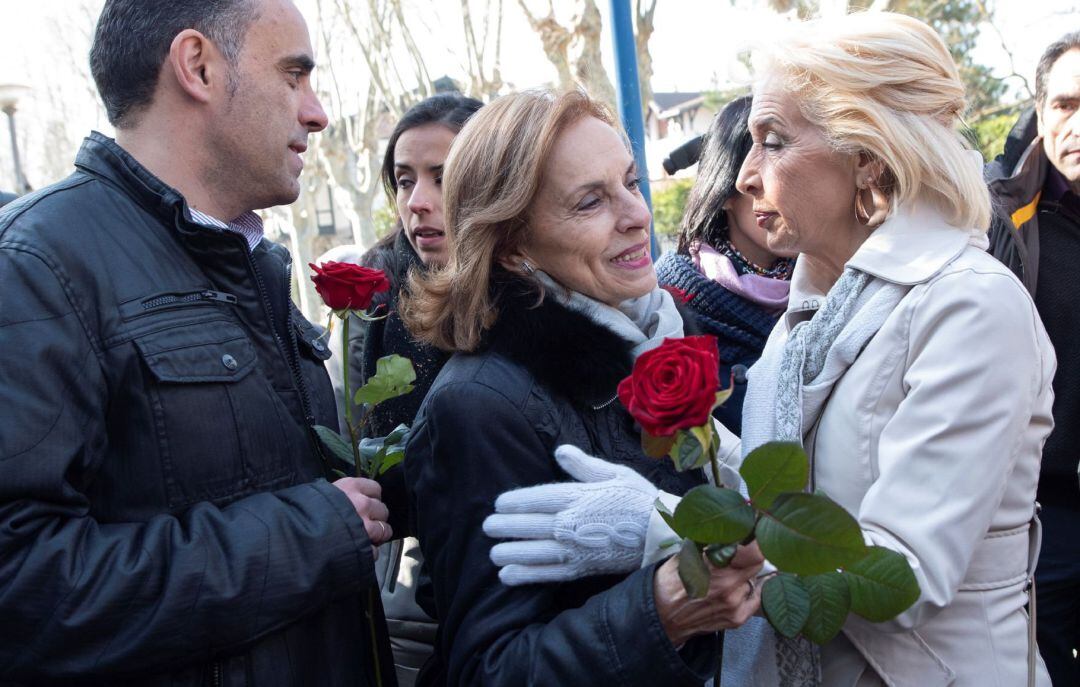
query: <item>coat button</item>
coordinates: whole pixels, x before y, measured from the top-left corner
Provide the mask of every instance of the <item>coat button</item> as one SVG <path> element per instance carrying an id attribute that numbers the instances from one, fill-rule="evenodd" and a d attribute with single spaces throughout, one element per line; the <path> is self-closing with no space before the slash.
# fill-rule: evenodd
<path id="1" fill-rule="evenodd" d="M 314 339 L 311 344 L 315 351 L 323 352 L 326 348 L 322 341 L 318 339 Z"/>
<path id="2" fill-rule="evenodd" d="M 222 363 L 228 370 L 232 371 L 237 369 L 238 364 L 235 358 L 229 354 L 224 354 L 221 359 Z"/>
<path id="3" fill-rule="evenodd" d="M 736 364 L 731 367 L 731 372 L 733 376 L 735 383 L 745 383 L 747 380 L 747 367 L 742 364 Z"/>

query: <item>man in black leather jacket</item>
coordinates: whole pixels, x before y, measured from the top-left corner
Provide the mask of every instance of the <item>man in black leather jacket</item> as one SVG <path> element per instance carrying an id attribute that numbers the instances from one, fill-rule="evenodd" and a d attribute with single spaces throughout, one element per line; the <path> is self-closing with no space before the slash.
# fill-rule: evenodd
<path id="1" fill-rule="evenodd" d="M 319 333 L 290 302 L 291 262 L 287 251 L 263 239 L 254 209 L 295 201 L 307 135 L 325 128 L 326 118 L 311 88 L 312 50 L 303 19 L 290 0 L 107 0 L 98 26 L 90 63 L 118 140 L 94 133 L 86 139 L 69 179 L 15 201 L 0 211 L 0 597 L 0 684 L 189 685 L 372 685 L 379 664 L 384 686 L 395 682 L 376 593 L 373 639 L 362 603 L 375 583 L 372 547 L 391 535 L 375 482 L 346 478 L 330 483 L 331 467 L 310 426 L 336 423 L 334 397 L 322 363 L 329 354 Z"/>
<path id="2" fill-rule="evenodd" d="M 1036 575 L 1038 602 L 1035 607 L 1039 648 L 1055 685 L 1080 685 L 1080 663 L 1074 651 L 1080 647 L 1080 540 L 1075 533 L 1080 526 L 1080 488 L 1077 481 L 1078 456 L 1077 445 L 1080 440 L 1080 348 L 1075 344 L 1080 333 L 1080 311 L 1075 307 L 1075 270 L 1080 257 L 1080 32 L 1073 32 L 1047 47 L 1036 71 L 1036 108 L 1023 113 L 1007 138 L 1003 153 L 984 170 L 998 211 L 990 232 L 992 254 L 1010 267 L 1030 291 L 1056 352 L 1058 365 L 1053 384 L 1055 426 L 1044 447 L 1037 497 L 1042 506 L 1043 539 Z"/>

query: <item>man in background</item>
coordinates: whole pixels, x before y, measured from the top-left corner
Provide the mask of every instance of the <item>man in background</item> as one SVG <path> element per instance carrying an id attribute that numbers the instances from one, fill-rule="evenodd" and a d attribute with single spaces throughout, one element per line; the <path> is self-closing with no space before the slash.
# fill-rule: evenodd
<path id="1" fill-rule="evenodd" d="M 1080 665 L 1074 653 L 1080 645 L 1080 491 L 1077 474 L 1080 457 L 1080 309 L 1077 305 L 1077 271 L 1080 266 L 1080 32 L 1072 32 L 1048 47 L 1037 66 L 1035 111 L 1023 114 L 1009 135 L 1003 154 L 987 167 L 989 186 L 1003 214 L 991 229 L 991 251 L 1018 275 L 1032 294 L 1058 357 L 1058 369 L 1053 383 L 1055 395 L 1053 411 L 1055 427 L 1044 448 L 1038 498 L 1042 506 L 1043 540 L 1037 571 L 1037 631 L 1039 647 L 1055 685 L 1080 685 Z"/>

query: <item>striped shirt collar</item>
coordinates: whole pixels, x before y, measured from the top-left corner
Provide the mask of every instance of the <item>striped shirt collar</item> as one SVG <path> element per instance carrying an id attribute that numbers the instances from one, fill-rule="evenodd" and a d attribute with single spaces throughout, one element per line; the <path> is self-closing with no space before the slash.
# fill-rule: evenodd
<path id="1" fill-rule="evenodd" d="M 246 240 L 249 250 L 253 250 L 260 243 L 264 236 L 263 220 L 254 212 L 250 211 L 243 213 L 228 223 L 189 207 L 193 221 L 201 224 L 238 233 Z"/>

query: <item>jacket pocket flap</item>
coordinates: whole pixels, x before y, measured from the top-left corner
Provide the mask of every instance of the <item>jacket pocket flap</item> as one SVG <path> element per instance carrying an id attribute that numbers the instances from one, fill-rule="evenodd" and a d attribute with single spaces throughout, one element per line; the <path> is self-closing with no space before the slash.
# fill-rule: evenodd
<path id="1" fill-rule="evenodd" d="M 938 655 L 916 631 L 897 632 L 887 632 L 873 623 L 853 615 L 848 618 L 843 628 L 844 634 L 859 651 L 888 687 L 947 687 L 955 682 L 956 674 Z"/>
<path id="2" fill-rule="evenodd" d="M 217 321 L 206 325 L 178 327 L 144 335 L 133 340 L 148 368 L 159 381 L 170 383 L 210 383 L 233 382 L 241 380 L 255 368 L 256 353 L 252 344 L 242 329 L 233 323 Z"/>

